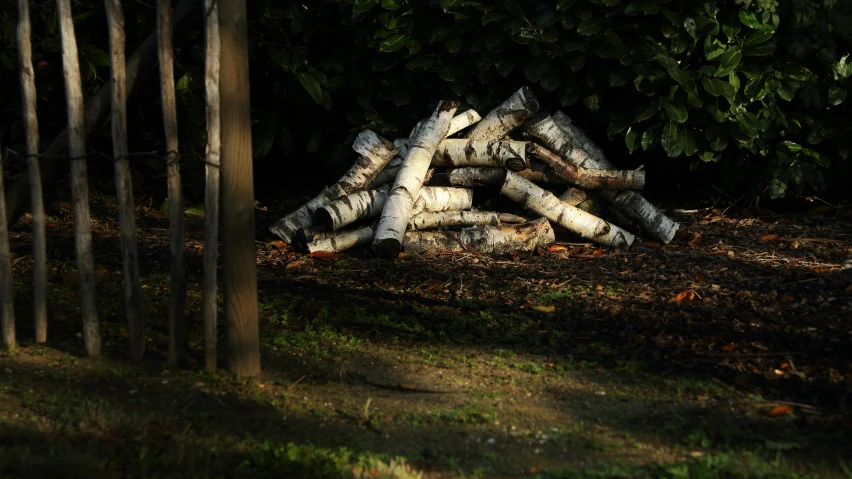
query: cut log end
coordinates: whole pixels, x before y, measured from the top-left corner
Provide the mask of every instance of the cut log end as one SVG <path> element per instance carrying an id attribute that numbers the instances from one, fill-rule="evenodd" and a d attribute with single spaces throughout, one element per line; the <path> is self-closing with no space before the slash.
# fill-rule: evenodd
<path id="1" fill-rule="evenodd" d="M 379 258 L 384 259 L 394 259 L 398 257 L 402 248 L 401 242 L 394 238 L 387 238 L 383 239 L 375 239 L 372 246 L 374 254 Z"/>

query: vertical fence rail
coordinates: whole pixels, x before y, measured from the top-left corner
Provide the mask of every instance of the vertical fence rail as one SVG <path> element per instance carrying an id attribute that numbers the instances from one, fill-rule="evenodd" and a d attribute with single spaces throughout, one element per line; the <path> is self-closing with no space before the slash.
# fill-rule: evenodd
<path id="1" fill-rule="evenodd" d="M 171 238 L 171 268 L 170 295 L 168 312 L 169 322 L 169 334 L 168 361 L 173 364 L 181 362 L 185 358 L 187 337 L 184 313 L 187 288 L 184 213 L 181 189 L 177 123 L 175 99 L 175 86 L 173 70 L 174 58 L 172 32 L 173 16 L 171 0 L 158 0 L 157 7 L 158 51 L 162 109 L 164 121 L 168 169 L 168 188 L 169 218 Z"/>
<path id="2" fill-rule="evenodd" d="M 2 149 L 0 149 L 0 335 L 2 335 L 2 344 L 11 350 L 16 348 L 13 291 L 12 286 L 13 280 L 12 276 L 10 247 L 6 217 L 6 213 L 3 169 L 2 164 Z"/>
<path id="3" fill-rule="evenodd" d="M 92 247 L 85 147 L 85 122 L 81 79 L 78 53 L 72 17 L 70 0 L 57 0 L 57 12 L 61 36 L 61 45 L 68 118 L 68 141 L 71 171 L 72 204 L 79 288 L 83 322 L 83 337 L 86 351 L 89 356 L 96 356 L 100 354 L 101 344 L 95 293 L 94 261 Z"/>
<path id="4" fill-rule="evenodd" d="M 145 344 L 142 313 L 140 276 L 137 249 L 137 233 L 131 173 L 128 155 L 126 109 L 125 42 L 125 25 L 121 0 L 105 0 L 109 33 L 111 68 L 112 103 L 111 114 L 111 129 L 113 144 L 117 203 L 120 229 L 120 238 L 123 264 L 124 294 L 130 349 L 130 359 L 134 362 L 141 362 L 144 355 Z"/>
<path id="5" fill-rule="evenodd" d="M 202 315 L 205 358 L 205 368 L 213 370 L 217 368 L 217 267 L 221 152 L 219 90 L 220 49 L 218 0 L 204 0 L 206 36 L 205 80 L 207 127 L 205 212 L 204 261 L 203 272 Z"/>
<path id="6" fill-rule="evenodd" d="M 31 26 L 28 0 L 18 0 L 18 15 L 17 38 L 24 124 L 31 204 L 33 247 L 33 299 L 34 331 L 36 343 L 45 343 L 47 338 L 47 264 L 46 241 L 46 225 L 39 156 L 39 134 L 36 110 L 36 99 L 35 78 L 32 59 Z"/>

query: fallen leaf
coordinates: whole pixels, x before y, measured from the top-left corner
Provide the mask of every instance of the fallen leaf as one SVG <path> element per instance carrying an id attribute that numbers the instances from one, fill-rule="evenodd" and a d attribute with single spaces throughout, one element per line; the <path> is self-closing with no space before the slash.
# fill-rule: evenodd
<path id="1" fill-rule="evenodd" d="M 692 301 L 698 294 L 693 290 L 688 290 L 677 294 L 673 300 L 674 303 L 679 304 L 685 301 Z"/>
<path id="2" fill-rule="evenodd" d="M 598 248 L 595 252 L 592 253 L 592 256 L 602 256 L 603 254 L 603 250 L 602 248 Z"/>
<path id="3" fill-rule="evenodd" d="M 335 258 L 337 256 L 335 252 L 321 251 L 317 251 L 307 255 L 308 257 L 321 260 L 327 260 Z"/>
<path id="4" fill-rule="evenodd" d="M 656 242 L 645 242 L 645 246 L 650 247 L 661 247 L 661 244 Z"/>
<path id="5" fill-rule="evenodd" d="M 540 467 L 537 465 L 533 465 L 526 469 L 524 473 L 526 476 L 530 476 L 535 475 L 540 473 L 541 471 Z"/>
<path id="6" fill-rule="evenodd" d="M 298 269 L 306 265 L 306 262 L 299 260 L 295 260 L 290 262 L 285 266 L 285 271 L 293 270 L 294 269 Z"/>
<path id="7" fill-rule="evenodd" d="M 557 307 L 553 306 L 535 305 L 537 306 L 533 306 L 530 308 L 541 312 L 550 313 L 555 312 L 556 308 Z"/>
<path id="8" fill-rule="evenodd" d="M 768 417 L 776 417 L 785 415 L 789 415 L 793 414 L 794 410 L 790 406 L 784 405 L 777 405 L 771 409 L 767 414 Z"/>
<path id="9" fill-rule="evenodd" d="M 720 348 L 723 351 L 728 352 L 732 351 L 738 347 L 738 343 L 732 343 L 725 345 Z"/>
<path id="10" fill-rule="evenodd" d="M 792 302 L 796 299 L 795 298 L 793 295 L 785 295 L 780 298 L 780 301 L 785 303 Z"/>
<path id="11" fill-rule="evenodd" d="M 780 239 L 780 235 L 776 234 L 769 234 L 767 235 L 761 236 L 760 240 L 763 241 L 776 241 Z"/>
<path id="12" fill-rule="evenodd" d="M 284 241 L 280 240 L 273 240 L 268 243 L 269 245 L 274 247 L 278 249 L 286 249 L 289 247 L 288 246 Z"/>
<path id="13" fill-rule="evenodd" d="M 403 383 L 399 385 L 401 387 L 400 388 L 408 390 L 416 390 L 417 388 L 417 384 L 411 383 Z"/>
<path id="14" fill-rule="evenodd" d="M 548 251 L 551 253 L 556 253 L 567 252 L 568 250 L 567 246 L 554 244 L 550 246 Z"/>

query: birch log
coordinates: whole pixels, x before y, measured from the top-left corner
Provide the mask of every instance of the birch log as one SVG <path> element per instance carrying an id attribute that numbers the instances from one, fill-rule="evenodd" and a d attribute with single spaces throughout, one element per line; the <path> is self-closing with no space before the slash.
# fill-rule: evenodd
<path id="1" fill-rule="evenodd" d="M 393 183 L 401 167 L 402 162 L 402 158 L 396 157 L 383 169 L 369 185 L 367 189 L 375 189 L 381 186 L 389 183 Z M 397 146 L 397 141 L 393 143 Z M 407 149 L 407 142 L 406 147 Z"/>
<path id="2" fill-rule="evenodd" d="M 117 206 L 119 219 L 124 283 L 124 293 L 130 349 L 130 358 L 132 362 L 141 362 L 144 356 L 145 342 L 142 313 L 140 276 L 137 249 L 137 234 L 131 173 L 128 155 L 126 109 L 125 52 L 125 27 L 121 0 L 106 0 L 106 9 L 108 25 L 111 63 L 112 102 L 111 121 L 116 188 Z"/>
<path id="3" fill-rule="evenodd" d="M 449 251 L 454 252 L 475 251 L 481 253 L 510 253 L 516 251 L 533 251 L 540 247 L 548 246 L 555 241 L 555 233 L 549 222 L 544 217 L 537 220 L 517 225 L 481 225 L 465 228 L 458 232 L 450 231 L 410 231 L 405 236 L 405 250 L 407 254 L 420 254 L 430 251 Z"/>
<path id="4" fill-rule="evenodd" d="M 530 153 L 547 165 L 559 176 L 580 187 L 586 189 L 636 190 L 644 189 L 645 181 L 645 171 L 588 169 L 576 166 L 564 160 L 559 156 L 538 144 L 530 142 Z"/>
<path id="5" fill-rule="evenodd" d="M 41 171 L 39 156 L 39 135 L 36 108 L 36 94 L 32 56 L 30 11 L 28 0 L 18 0 L 18 18 L 17 37 L 23 113 L 31 204 L 33 247 L 33 302 L 35 342 L 40 344 L 47 341 L 47 305 L 46 301 L 47 285 L 46 223 L 42 188 Z"/>
<path id="6" fill-rule="evenodd" d="M 608 202 L 612 204 L 628 218 L 636 223 L 647 233 L 665 243 L 669 243 L 674 237 L 678 224 L 667 217 L 638 193 L 629 190 L 620 192 L 608 191 L 600 191 L 601 196 Z M 570 143 L 567 135 L 556 124 L 549 115 L 538 115 L 528 121 L 526 125 L 527 132 L 542 141 L 543 145 L 578 167 L 597 169 L 614 169 L 608 161 L 595 159 L 582 149 L 573 147 Z"/>
<path id="7" fill-rule="evenodd" d="M 13 283 L 11 261 L 10 245 L 6 220 L 5 198 L 2 149 L 0 149 L 0 336 L 2 336 L 2 345 L 10 350 L 14 350 L 16 346 L 13 292 L 12 287 Z"/>
<path id="8" fill-rule="evenodd" d="M 85 148 L 85 121 L 79 60 L 73 23 L 70 0 L 57 0 L 57 14 L 60 28 L 63 70 L 67 106 L 68 124 L 68 150 L 70 155 L 72 202 L 78 281 L 83 323 L 83 339 L 88 356 L 96 356 L 100 354 L 101 342 L 95 292 L 94 260 L 92 247 Z"/>
<path id="9" fill-rule="evenodd" d="M 502 168 L 486 167 L 462 167 L 460 168 L 449 168 L 445 170 L 435 172 L 430 179 L 430 185 L 441 186 L 471 187 L 488 186 L 500 186 L 504 183 L 506 174 L 506 169 Z"/>
<path id="10" fill-rule="evenodd" d="M 187 340 L 185 316 L 184 318 L 187 289 L 185 220 L 181 187 L 177 121 L 175 101 L 175 86 L 173 69 L 174 59 L 172 30 L 173 16 L 171 0 L 157 0 L 158 56 L 161 93 L 161 104 L 164 123 L 167 165 L 167 176 L 169 211 L 169 225 L 171 240 L 171 273 L 169 306 L 168 310 L 169 326 L 168 363 L 176 364 L 185 360 Z"/>
<path id="11" fill-rule="evenodd" d="M 583 130 L 576 125 L 563 111 L 558 111 L 552 115 L 552 119 L 556 124 L 566 135 L 572 145 L 581 149 L 598 162 L 609 167 L 603 169 L 615 169 L 607 159 L 602 149 L 592 141 L 588 137 Z"/>
<path id="12" fill-rule="evenodd" d="M 510 140 L 503 141 L 497 140 L 482 140 L 448 139 L 440 142 L 431 163 L 433 166 L 452 167 L 475 166 L 482 166 L 506 168 L 513 171 L 520 171 L 529 167 L 526 153 L 527 149 L 527 142 Z"/>
<path id="13" fill-rule="evenodd" d="M 326 228 L 335 231 L 357 221 L 380 216 L 386 203 L 389 192 L 387 186 L 374 190 L 368 190 L 345 196 L 319 208 L 314 213 L 313 224 L 321 228 Z M 470 209 L 472 205 L 472 191 L 465 189 L 426 186 L 421 189 L 413 210 L 417 212 L 428 211 L 432 212 Z"/>
<path id="14" fill-rule="evenodd" d="M 447 211 L 443 212 L 424 212 L 412 217 L 409 224 L 409 228 L 413 230 L 421 230 L 454 226 L 458 226 L 489 225 L 494 226 L 504 223 L 522 223 L 527 222 L 525 218 L 515 215 L 504 213 L 485 211 Z"/>
<path id="15" fill-rule="evenodd" d="M 452 120 L 446 136 L 449 137 L 465 129 L 481 120 L 480 115 L 474 110 L 468 110 L 463 113 L 456 115 Z M 418 133 L 424 121 L 420 121 L 416 125 L 407 139 L 398 139 L 394 141 L 394 145 L 399 149 L 399 156 L 403 158 L 408 155 L 408 148 L 410 140 Z"/>
<path id="16" fill-rule="evenodd" d="M 305 243 L 304 248 L 310 253 L 321 251 L 334 252 L 342 252 L 355 247 L 363 246 L 367 246 L 372 243 L 375 233 L 376 225 L 372 225 L 349 231 L 329 233 L 312 233 L 299 239 Z M 305 230 L 299 230 L 300 237 L 305 234 Z"/>
<path id="17" fill-rule="evenodd" d="M 458 106 L 458 102 L 450 101 L 442 101 L 428 121 L 424 123 L 417 137 L 411 142 L 409 154 L 404 158 L 402 166 L 391 191 L 379 222 L 373 243 L 373 249 L 380 258 L 396 258 L 402 249 L 403 237 L 416 199 L 424 182 L 432 159 L 440 141 L 445 138 L 454 113 Z"/>
<path id="18" fill-rule="evenodd" d="M 292 243 L 298 229 L 312 225 L 312 214 L 319 208 L 344 195 L 354 193 L 367 187 L 393 158 L 397 150 L 390 142 L 369 130 L 366 130 L 356 137 L 352 148 L 362 156 L 341 179 L 343 184 L 330 187 L 296 210 L 276 222 L 269 230 L 275 234 L 287 243 Z"/>
<path id="19" fill-rule="evenodd" d="M 529 180 L 537 183 L 556 184 L 567 184 L 570 182 L 560 175 L 547 165 L 539 161 L 530 160 L 530 168 L 516 173 Z"/>
<path id="20" fill-rule="evenodd" d="M 538 101 L 530 88 L 524 86 L 491 112 L 474 127 L 466 137 L 471 140 L 491 140 L 500 139 L 508 133 L 521 125 L 529 118 L 538 111 L 539 107 Z"/>
<path id="21" fill-rule="evenodd" d="M 500 193 L 516 201 L 525 207 L 543 216 L 566 229 L 584 238 L 602 245 L 618 248 L 628 248 L 632 243 L 634 239 L 633 235 L 626 231 L 599 218 L 560 201 L 556 196 L 512 172 L 508 172 L 505 183 Z"/>
<path id="22" fill-rule="evenodd" d="M 205 85 L 207 136 L 206 154 L 205 223 L 202 304 L 202 319 L 205 366 L 207 370 L 215 370 L 217 366 L 217 269 L 220 189 L 221 146 L 220 101 L 219 76 L 220 72 L 220 46 L 218 0 L 204 0 L 206 57 L 205 55 Z"/>

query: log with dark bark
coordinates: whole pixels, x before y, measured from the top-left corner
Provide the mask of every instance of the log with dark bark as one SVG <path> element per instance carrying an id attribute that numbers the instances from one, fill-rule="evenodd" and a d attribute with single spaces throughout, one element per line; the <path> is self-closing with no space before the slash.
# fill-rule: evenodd
<path id="1" fill-rule="evenodd" d="M 28 170 L 28 177 L 30 188 L 33 246 L 33 299 L 34 333 L 36 343 L 45 343 L 47 338 L 47 262 L 46 239 L 46 221 L 41 176 L 41 165 L 39 159 L 39 135 L 36 106 L 35 74 L 33 69 L 31 35 L 31 26 L 28 0 L 18 0 L 18 19 L 17 38 L 19 57 L 19 67 Z M 4 220 L 2 225 L 5 227 L 9 224 Z M 1 210 L 5 217 L 5 205 Z"/>
<path id="2" fill-rule="evenodd" d="M 639 194 L 630 190 L 617 192 L 613 191 L 601 191 L 600 195 L 607 201 L 612 204 L 628 218 L 638 224 L 644 232 L 665 243 L 669 243 L 674 237 L 678 224 L 670 219 Z M 534 137 L 539 139 L 543 145 L 578 167 L 596 169 L 613 169 L 612 165 L 607 162 L 594 159 L 589 153 L 571 144 L 567 135 L 553 120 L 548 114 L 540 114 L 530 119 L 526 124 L 526 131 Z"/>
<path id="3" fill-rule="evenodd" d="M 111 65 L 112 101 L 111 126 L 115 172 L 117 209 L 119 218 L 124 285 L 124 294 L 131 360 L 138 363 L 143 360 L 145 345 L 142 312 L 140 275 L 137 251 L 137 233 L 131 173 L 128 155 L 126 109 L 125 56 L 124 50 L 125 42 L 124 18 L 121 0 L 106 0 L 106 9 L 109 33 Z"/>
<path id="4" fill-rule="evenodd" d="M 516 225 L 479 225 L 465 228 L 460 231 L 412 231 L 407 233 L 405 237 L 405 250 L 407 254 L 420 254 L 430 251 L 444 252 L 448 251 L 457 252 L 474 251 L 480 253 L 511 253 L 515 251 L 533 251 L 540 247 L 545 247 L 555 241 L 555 233 L 549 222 L 544 217 L 537 220 Z"/>
<path id="5" fill-rule="evenodd" d="M 643 170 L 638 171 L 630 170 L 607 170 L 582 168 L 569 163 L 556 154 L 538 144 L 530 142 L 529 147 L 530 153 L 547 165 L 559 176 L 571 183 L 585 189 L 636 190 L 644 189 L 645 181 L 645 174 Z"/>
<path id="6" fill-rule="evenodd" d="M 157 32 L 155 31 L 146 38 L 127 61 L 126 68 L 126 81 L 128 94 L 131 91 L 142 73 L 149 71 L 156 61 L 157 43 Z M 30 176 L 21 176 L 8 189 L 6 197 L 8 226 L 17 221 L 25 212 L 31 200 Z M 101 126 L 110 108 L 111 88 L 101 88 L 98 93 L 86 99 L 85 108 L 85 136 L 90 135 Z M 52 190 L 52 183 L 67 172 L 67 162 L 51 161 L 41 164 L 42 185 L 48 185 L 48 191 Z M 66 128 L 53 139 L 42 154 L 47 157 L 56 157 L 67 151 L 68 145 L 68 129 Z M 182 0 L 174 9 L 174 24 L 178 24 L 192 11 L 196 8 L 200 0 Z"/>
<path id="7" fill-rule="evenodd" d="M 72 201 L 78 281 L 83 323 L 83 336 L 86 352 L 90 357 L 100 355 L 101 342 L 95 292 L 94 257 L 93 257 L 85 147 L 85 119 L 83 107 L 83 98 L 77 44 L 74 30 L 70 0 L 57 0 L 57 14 L 61 37 L 62 60 L 65 83 L 68 123 L 68 148 L 71 166 L 71 179 Z"/>
<path id="8" fill-rule="evenodd" d="M 440 142 L 445 138 L 454 114 L 458 106 L 458 102 L 442 100 L 428 121 L 423 124 L 417 135 L 411 142 L 409 154 L 404 158 L 402 167 L 394 183 L 379 222 L 373 243 L 373 248 L 377 255 L 384 258 L 396 258 L 402 249 L 403 237 L 416 199 L 425 180 L 431 161 Z"/>
<path id="9" fill-rule="evenodd" d="M 469 187 L 492 186 L 500 186 L 504 183 L 506 174 L 506 169 L 502 168 L 486 167 L 461 167 L 459 168 L 450 168 L 440 171 L 434 173 L 429 181 L 429 185 L 442 186 Z"/>

